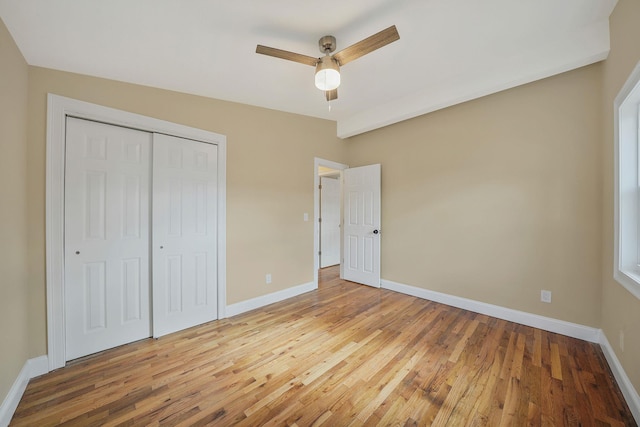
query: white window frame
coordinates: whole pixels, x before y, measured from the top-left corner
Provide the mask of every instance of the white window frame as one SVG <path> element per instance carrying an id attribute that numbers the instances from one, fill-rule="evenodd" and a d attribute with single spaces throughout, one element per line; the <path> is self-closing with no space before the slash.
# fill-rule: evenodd
<path id="1" fill-rule="evenodd" d="M 614 102 L 614 170 L 615 182 L 614 201 L 615 205 L 614 224 L 615 229 L 614 242 L 614 279 L 640 300 L 640 148 L 640 61 L 636 66 L 619 93 Z"/>

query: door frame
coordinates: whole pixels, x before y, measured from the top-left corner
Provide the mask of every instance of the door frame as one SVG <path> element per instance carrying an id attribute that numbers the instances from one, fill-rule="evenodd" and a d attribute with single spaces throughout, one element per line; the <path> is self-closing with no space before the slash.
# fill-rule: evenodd
<path id="1" fill-rule="evenodd" d="M 46 214 L 45 218 L 46 254 L 47 347 L 49 371 L 57 369 L 66 365 L 64 303 L 64 293 L 65 289 L 64 276 L 64 175 L 66 132 L 66 117 L 70 116 L 155 133 L 160 133 L 218 145 L 218 259 L 218 319 L 226 317 L 226 136 L 219 134 L 94 104 L 48 93 L 47 106 L 46 154 Z"/>
<path id="2" fill-rule="evenodd" d="M 320 237 L 319 233 L 320 203 L 320 192 L 319 188 L 320 182 L 320 175 L 318 171 L 319 167 L 322 166 L 341 171 L 348 168 L 348 165 L 320 158 L 314 156 L 314 250 L 313 254 L 314 264 L 314 285 L 316 289 L 318 286 L 318 281 L 319 259 L 318 255 L 319 249 Z M 340 276 L 342 277 L 342 230 L 341 232 Z M 341 175 L 340 180 L 342 189 L 342 177 Z M 341 209 L 341 218 L 342 216 L 342 207 Z"/>

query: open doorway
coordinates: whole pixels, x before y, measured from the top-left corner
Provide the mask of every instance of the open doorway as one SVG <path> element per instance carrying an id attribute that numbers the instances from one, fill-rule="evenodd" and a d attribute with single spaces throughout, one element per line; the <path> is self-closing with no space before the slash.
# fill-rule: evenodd
<path id="1" fill-rule="evenodd" d="M 318 269 L 339 264 L 342 276 L 342 240 L 341 236 L 342 208 L 342 191 L 341 187 L 343 170 L 348 168 L 347 165 L 315 157 L 314 166 L 314 284 L 318 285 Z"/>
<path id="2" fill-rule="evenodd" d="M 374 287 L 380 287 L 380 245 L 381 223 L 380 217 L 381 211 L 381 164 L 374 164 L 351 168 L 346 165 L 322 159 L 315 158 L 314 166 L 314 285 L 318 287 L 318 271 L 320 267 L 321 248 L 321 193 L 320 188 L 321 178 L 324 173 L 330 174 L 339 173 L 340 193 L 340 220 L 339 224 L 340 244 L 339 268 L 340 272 L 340 278 Z"/>
<path id="3" fill-rule="evenodd" d="M 340 231 L 341 223 L 341 190 L 340 171 L 333 169 L 320 166 L 319 174 L 320 176 L 319 195 L 320 212 L 319 225 L 319 249 L 318 253 L 320 269 L 340 264 L 341 260 L 341 235 Z"/>

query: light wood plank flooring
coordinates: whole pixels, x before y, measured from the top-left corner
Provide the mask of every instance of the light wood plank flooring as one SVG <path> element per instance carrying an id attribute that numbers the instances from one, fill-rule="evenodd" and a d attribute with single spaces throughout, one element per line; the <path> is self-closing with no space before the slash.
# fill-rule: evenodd
<path id="1" fill-rule="evenodd" d="M 164 425 L 315 426 L 384 425 L 485 426 L 636 426 L 598 345 L 385 290 L 376 289 L 339 280 L 336 268 L 321 270 L 321 289 L 267 307 L 155 340 L 148 339 L 77 360 L 66 367 L 31 380 L 11 424 L 17 426 L 79 425 L 122 426 Z"/>

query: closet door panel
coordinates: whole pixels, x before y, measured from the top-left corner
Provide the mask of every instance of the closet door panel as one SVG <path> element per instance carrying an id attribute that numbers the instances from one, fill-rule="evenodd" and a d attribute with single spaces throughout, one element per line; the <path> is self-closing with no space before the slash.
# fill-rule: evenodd
<path id="1" fill-rule="evenodd" d="M 70 360 L 150 336 L 149 227 L 151 137 L 150 133 L 68 117 L 65 160 L 65 333 L 66 360 Z"/>
<path id="2" fill-rule="evenodd" d="M 154 291 L 153 296 L 153 333 L 156 337 L 217 319 L 217 146 L 165 135 L 154 134 L 153 173 L 153 229 L 152 246 Z"/>

